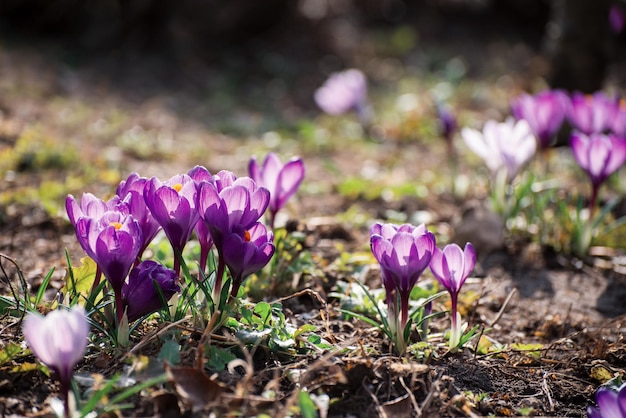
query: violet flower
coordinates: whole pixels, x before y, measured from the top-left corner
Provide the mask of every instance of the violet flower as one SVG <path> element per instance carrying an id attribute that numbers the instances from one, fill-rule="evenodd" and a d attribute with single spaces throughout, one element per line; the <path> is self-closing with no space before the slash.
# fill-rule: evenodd
<path id="1" fill-rule="evenodd" d="M 197 238 L 200 245 L 200 257 L 199 266 L 201 272 L 199 276 L 202 278 L 207 265 L 209 253 L 214 243 L 210 233 L 208 224 L 202 219 L 199 219 L 194 229 Z M 197 166 L 190 170 L 188 174 L 198 185 L 202 182 L 213 182 L 213 177 L 205 167 Z"/>
<path id="2" fill-rule="evenodd" d="M 569 103 L 569 98 L 565 92 L 558 90 L 547 90 L 534 95 L 523 94 L 516 98 L 511 104 L 512 112 L 515 118 L 519 120 L 526 120 L 539 143 L 540 148 L 545 149 L 554 143 L 556 135 L 560 128 L 567 114 Z"/>
<path id="3" fill-rule="evenodd" d="M 274 227 L 276 213 L 285 205 L 287 201 L 297 190 L 304 178 L 305 172 L 304 162 L 298 157 L 293 158 L 283 165 L 278 156 L 274 153 L 268 153 L 264 160 L 262 166 L 259 166 L 256 157 L 252 157 L 248 165 L 250 177 L 260 186 L 267 188 L 270 193 L 269 209 L 270 213 L 270 227 Z"/>
<path id="4" fill-rule="evenodd" d="M 620 5 L 615 2 L 613 2 L 610 7 L 609 12 L 609 20 L 610 26 L 614 33 L 619 34 L 623 30 L 626 20 L 626 16 L 623 9 Z"/>
<path id="5" fill-rule="evenodd" d="M 423 272 L 428 266 L 435 248 L 435 236 L 422 224 L 416 227 L 409 224 L 399 226 L 391 224 L 376 223 L 371 228 L 370 247 L 375 257 L 380 264 L 382 275 L 382 281 L 386 291 L 386 301 L 388 308 L 390 329 L 395 338 L 394 342 L 399 353 L 403 352 L 406 346 L 404 335 L 405 328 L 408 321 L 408 313 L 410 292 L 417 282 Z"/>
<path id="6" fill-rule="evenodd" d="M 168 300 L 181 289 L 177 283 L 177 275 L 175 271 L 164 266 L 152 260 L 146 260 L 134 267 L 131 271 L 127 280 L 122 287 L 122 296 L 126 310 L 128 321 L 131 322 L 141 317 L 157 310 L 163 307 L 161 297 L 155 286 L 159 286 L 166 300 Z"/>
<path id="7" fill-rule="evenodd" d="M 619 101 L 615 98 L 610 98 L 602 92 L 597 92 L 592 95 L 586 95 L 579 92 L 574 92 L 571 98 L 571 104 L 568 109 L 568 118 L 573 127 L 577 130 L 587 135 L 595 133 L 605 133 L 610 129 L 619 109 Z"/>
<path id="8" fill-rule="evenodd" d="M 349 69 L 341 72 L 333 73 L 315 93 L 314 98 L 318 106 L 326 113 L 332 115 L 338 115 L 346 113 L 350 111 L 355 111 L 363 124 L 367 124 L 369 116 L 368 114 L 367 93 L 367 81 L 365 75 L 359 69 Z"/>
<path id="9" fill-rule="evenodd" d="M 626 100 L 622 99 L 619 102 L 618 109 L 612 124 L 611 127 L 611 131 L 618 136 L 622 138 L 626 138 Z"/>
<path id="10" fill-rule="evenodd" d="M 476 259 L 476 253 L 472 243 L 467 243 L 463 250 L 456 244 L 450 244 L 445 246 L 443 250 L 435 248 L 429 265 L 430 269 L 435 277 L 446 289 L 450 295 L 451 301 L 451 327 L 449 343 L 450 349 L 455 349 L 459 346 L 462 331 L 460 321 L 460 316 L 457 311 L 458 295 L 462 286 L 471 273 L 475 265 Z"/>
<path id="11" fill-rule="evenodd" d="M 106 211 L 99 219 L 83 217 L 78 219 L 75 227 L 78 240 L 84 250 L 96 263 L 109 282 L 114 292 L 116 305 L 118 325 L 120 323 L 123 313 L 123 306 L 121 294 L 122 286 L 140 251 L 143 241 L 141 228 L 139 224 L 131 215 L 117 211 Z"/>
<path id="12" fill-rule="evenodd" d="M 69 400 L 69 393 L 74 368 L 78 362 L 82 360 L 88 343 L 89 325 L 85 311 L 81 306 L 76 305 L 70 310 L 55 310 L 49 313 L 44 317 L 36 313 L 28 313 L 23 323 L 23 334 L 31 350 L 40 361 L 55 372 L 59 380 L 64 403 L 66 417 L 70 415 Z"/>
<path id="13" fill-rule="evenodd" d="M 83 193 L 83 194 L 79 203 L 74 196 L 70 195 L 66 196 L 66 212 L 71 223 L 75 226 L 78 219 L 82 217 L 98 218 L 102 216 L 107 210 L 111 209 L 111 204 L 100 199 L 90 193 Z"/>
<path id="14" fill-rule="evenodd" d="M 273 241 L 273 233 L 267 230 L 263 223 L 257 222 L 253 226 L 246 230 L 237 228 L 231 233 L 225 236 L 224 240 L 223 249 L 224 260 L 229 269 L 232 277 L 233 283 L 231 290 L 231 298 L 236 297 L 239 289 L 246 277 L 262 269 L 270 260 L 274 254 L 275 248 Z"/>
<path id="15" fill-rule="evenodd" d="M 614 135 L 596 134 L 587 135 L 577 132 L 573 132 L 571 139 L 571 147 L 575 158 L 580 167 L 587 173 L 591 181 L 592 191 L 590 202 L 590 209 L 592 213 L 595 209 L 599 187 L 612 174 L 623 165 L 626 160 L 626 140 Z"/>
<path id="16" fill-rule="evenodd" d="M 122 200 L 128 204 L 132 216 L 137 220 L 141 227 L 143 238 L 143 244 L 138 256 L 140 258 L 145 250 L 152 241 L 159 231 L 162 228 L 152 215 L 145 202 L 144 195 L 145 186 L 148 181 L 146 177 L 141 177 L 136 173 L 131 173 L 127 179 L 120 182 L 116 190 L 116 195 Z"/>
<path id="17" fill-rule="evenodd" d="M 509 182 L 515 177 L 522 166 L 529 161 L 536 151 L 537 144 L 528 122 L 524 120 L 515 121 L 510 118 L 505 122 L 501 123 L 491 120 L 486 122 L 482 132 L 466 127 L 460 132 L 466 144 L 472 151 L 483 159 L 492 172 L 496 174 L 501 171 L 505 171 Z"/>
<path id="18" fill-rule="evenodd" d="M 626 384 L 623 384 L 616 392 L 607 387 L 600 387 L 597 391 L 595 396 L 598 407 L 588 407 L 587 414 L 589 418 L 622 418 L 626 417 Z"/>
<path id="19" fill-rule="evenodd" d="M 198 187 L 197 183 L 187 174 L 182 174 L 173 177 L 163 183 L 155 177 L 149 180 L 145 187 L 144 194 L 145 201 L 153 216 L 163 229 L 174 251 L 174 269 L 178 275 L 180 271 L 180 260 L 185 246 L 188 241 L 199 218 L 196 206 Z"/>
<path id="20" fill-rule="evenodd" d="M 237 178 L 232 172 L 223 170 L 215 175 L 212 182 L 200 182 L 199 187 L 197 205 L 200 217 L 208 226 L 218 253 L 218 263 L 213 291 L 214 300 L 217 301 L 221 293 L 222 281 L 225 268 L 224 251 L 224 242 L 227 235 L 235 231 L 245 231 L 250 229 L 263 215 L 269 204 L 270 194 L 266 188 L 257 186 L 254 180 L 248 177 Z"/>

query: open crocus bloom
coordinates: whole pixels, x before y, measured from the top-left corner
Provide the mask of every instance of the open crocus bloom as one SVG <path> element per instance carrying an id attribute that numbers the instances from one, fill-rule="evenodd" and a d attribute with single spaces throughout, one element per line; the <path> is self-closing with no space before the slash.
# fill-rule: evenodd
<path id="1" fill-rule="evenodd" d="M 24 320 L 23 329 L 24 336 L 33 353 L 48 367 L 56 372 L 63 390 L 69 390 L 73 369 L 79 361 L 83 359 L 84 352 L 88 343 L 89 325 L 85 311 L 81 306 L 76 305 L 69 311 L 60 309 L 52 311 L 44 317 L 35 313 L 29 313 Z"/>
<path id="2" fill-rule="evenodd" d="M 360 70 L 354 69 L 350 69 L 332 74 L 320 88 L 316 90 L 314 97 L 317 104 L 325 113 L 332 115 L 337 115 L 346 113 L 350 111 L 355 111 L 359 114 L 363 112 L 367 105 L 367 81 L 365 76 Z"/>
<path id="3" fill-rule="evenodd" d="M 142 262 L 131 270 L 128 280 L 122 287 L 122 297 L 124 301 L 129 322 L 131 322 L 145 315 L 155 311 L 163 307 L 161 298 L 155 286 L 160 288 L 166 300 L 169 300 L 180 289 L 177 283 L 177 276 L 176 272 L 152 260 L 147 260 Z"/>
<path id="4" fill-rule="evenodd" d="M 259 166 L 256 157 L 252 157 L 249 163 L 249 173 L 251 178 L 260 186 L 267 188 L 270 193 L 269 209 L 271 214 L 271 219 L 270 223 L 272 226 L 276 214 L 286 203 L 289 198 L 296 192 L 304 177 L 305 171 L 304 165 L 301 159 L 296 156 L 283 165 L 278 156 L 274 153 L 269 153 L 264 160 L 262 166 Z"/>
<path id="5" fill-rule="evenodd" d="M 625 163 L 626 159 L 626 140 L 614 135 L 595 134 L 587 135 L 578 132 L 574 132 L 571 138 L 571 147 L 575 158 L 579 165 L 589 176 L 594 187 L 598 187 L 602 183 L 613 173 Z"/>
<path id="6" fill-rule="evenodd" d="M 604 133 L 611 129 L 613 123 L 619 109 L 619 100 L 610 98 L 602 92 L 597 92 L 592 95 L 587 95 L 577 92 L 572 94 L 571 100 L 571 104 L 568 109 L 568 118 L 573 127 L 577 130 L 588 135 L 595 133 Z"/>
<path id="7" fill-rule="evenodd" d="M 237 178 L 231 173 L 224 170 L 215 175 L 215 182 L 200 182 L 197 204 L 200 216 L 208 225 L 214 241 L 220 252 L 224 236 L 233 231 L 235 227 L 246 230 L 252 227 L 263 215 L 269 204 L 270 198 L 270 192 L 264 187 L 259 187 L 254 180 L 248 177 Z"/>
<path id="8" fill-rule="evenodd" d="M 189 239 L 199 218 L 196 207 L 197 189 L 197 184 L 189 175 L 184 174 L 175 176 L 164 182 L 154 177 L 146 184 L 144 191 L 145 202 L 153 216 L 163 229 L 174 250 L 181 254 Z"/>
<path id="9" fill-rule="evenodd" d="M 469 128 L 463 128 L 461 134 L 466 144 L 472 151 L 483 159 L 494 175 L 501 170 L 506 170 L 507 178 L 510 182 L 516 176 L 520 169 L 536 153 L 537 142 L 527 121 L 523 120 L 515 121 L 510 117 L 506 122 L 501 123 L 491 120 L 486 122 L 482 132 Z"/>
<path id="10" fill-rule="evenodd" d="M 512 112 L 516 119 L 520 120 L 522 119 L 526 120 L 537 139 L 541 148 L 547 148 L 553 143 L 556 134 L 560 128 L 564 120 L 568 110 L 569 102 L 569 97 L 563 91 L 555 90 L 547 90 L 534 95 L 522 94 L 511 103 Z"/>
<path id="11" fill-rule="evenodd" d="M 596 401 L 598 405 L 598 408 L 590 407 L 586 410 L 589 418 L 622 418 L 626 417 L 626 384 L 623 384 L 617 392 L 606 387 L 600 387 L 596 393 Z"/>

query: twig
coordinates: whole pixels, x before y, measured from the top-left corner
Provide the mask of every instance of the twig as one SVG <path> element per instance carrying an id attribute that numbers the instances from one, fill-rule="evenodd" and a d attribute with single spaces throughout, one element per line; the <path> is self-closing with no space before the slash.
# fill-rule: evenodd
<path id="1" fill-rule="evenodd" d="M 420 418 L 422 416 L 422 412 L 428 407 L 431 402 L 435 392 L 439 392 L 439 388 L 435 386 L 437 385 L 437 384 L 440 380 L 443 372 L 441 370 L 433 382 L 431 386 L 435 390 L 430 390 L 424 401 L 422 403 L 419 409 L 419 413 L 416 418 Z"/>
<path id="2" fill-rule="evenodd" d="M 505 300 L 498 313 L 494 319 L 489 325 L 489 327 L 493 327 L 500 319 L 504 312 L 508 304 L 513 296 L 516 292 L 516 288 L 513 288 Z"/>
<path id="3" fill-rule="evenodd" d="M 548 403 L 550 408 L 548 412 L 554 412 L 554 405 L 551 394 L 551 391 L 547 383 L 546 376 L 549 372 L 544 372 L 542 381 L 541 386 L 542 390 L 545 394 L 548 399 Z"/>
<path id="4" fill-rule="evenodd" d="M 421 410 L 416 400 L 414 395 L 410 389 L 408 387 L 404 381 L 403 377 L 401 375 L 398 380 L 406 391 L 410 399 L 417 416 L 421 416 Z"/>

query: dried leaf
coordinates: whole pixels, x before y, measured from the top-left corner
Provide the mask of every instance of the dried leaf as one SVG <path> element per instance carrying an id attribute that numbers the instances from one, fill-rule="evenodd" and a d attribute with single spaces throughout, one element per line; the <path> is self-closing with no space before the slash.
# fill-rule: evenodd
<path id="1" fill-rule="evenodd" d="M 191 367 L 173 367 L 165 362 L 165 370 L 169 379 L 175 386 L 177 392 L 182 398 L 191 403 L 194 409 L 201 409 L 214 403 L 219 400 L 227 388 L 217 381 L 213 380 L 202 371 Z"/>

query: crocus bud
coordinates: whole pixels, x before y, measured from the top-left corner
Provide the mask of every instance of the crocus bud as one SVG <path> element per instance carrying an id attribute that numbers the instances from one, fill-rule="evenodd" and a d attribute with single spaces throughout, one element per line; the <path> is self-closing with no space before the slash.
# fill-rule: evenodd
<path id="1" fill-rule="evenodd" d="M 270 210 L 270 226 L 273 226 L 276 213 L 284 206 L 289 198 L 296 192 L 304 177 L 305 171 L 303 161 L 299 158 L 295 157 L 291 159 L 283 165 L 278 156 L 274 153 L 268 153 L 264 160 L 262 166 L 259 166 L 256 157 L 252 157 L 249 163 L 249 173 L 251 178 L 260 186 L 267 188 L 270 193 L 269 212 Z"/>
<path id="2" fill-rule="evenodd" d="M 166 300 L 168 300 L 181 289 L 177 283 L 177 276 L 176 272 L 152 260 L 148 260 L 142 262 L 131 270 L 128 280 L 122 287 L 122 295 L 129 323 L 143 316 L 164 307 L 156 286 L 160 288 Z"/>
<path id="3" fill-rule="evenodd" d="M 39 360 L 56 373 L 60 382 L 65 401 L 66 413 L 68 408 L 68 392 L 71 386 L 71 380 L 74 368 L 79 361 L 83 359 L 85 349 L 88 343 L 89 325 L 85 311 L 81 306 L 77 305 L 70 310 L 54 310 L 44 317 L 35 313 L 29 313 L 26 317 L 23 324 L 23 334 L 31 350 Z"/>

